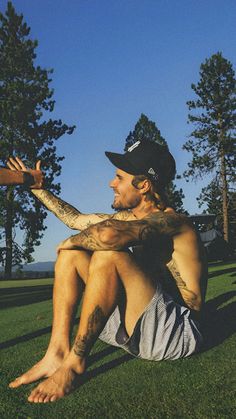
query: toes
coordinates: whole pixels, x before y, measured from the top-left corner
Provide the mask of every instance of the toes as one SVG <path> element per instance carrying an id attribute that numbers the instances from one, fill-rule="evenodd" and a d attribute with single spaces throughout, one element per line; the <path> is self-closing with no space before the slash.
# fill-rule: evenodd
<path id="1" fill-rule="evenodd" d="M 38 401 L 38 398 L 40 394 L 40 390 L 37 388 L 33 390 L 30 394 L 28 398 L 28 401 L 31 402 L 35 402 L 36 398 Z"/>
<path id="2" fill-rule="evenodd" d="M 23 384 L 28 384 L 34 381 L 36 381 L 40 378 L 44 376 L 44 374 L 40 374 L 35 371 L 33 371 L 29 374 L 30 373 L 24 374 L 17 378 L 9 384 L 9 387 L 12 388 L 16 388 L 22 385 Z"/>
<path id="3" fill-rule="evenodd" d="M 51 395 L 46 395 L 46 396 L 43 401 L 43 403 L 47 403 L 50 402 Z"/>
<path id="4" fill-rule="evenodd" d="M 24 385 L 24 378 L 25 377 L 21 376 L 19 377 L 18 377 L 13 381 L 10 383 L 9 382 L 9 387 L 12 388 L 16 388 L 22 385 L 23 383 Z"/>
<path id="5" fill-rule="evenodd" d="M 54 402 L 59 399 L 63 397 L 64 395 L 64 393 L 59 393 L 61 394 L 55 394 L 50 397 L 50 402 Z"/>
<path id="6" fill-rule="evenodd" d="M 53 394 L 47 394 L 38 390 L 36 390 L 32 392 L 28 398 L 28 401 L 32 403 L 44 403 L 53 402 L 63 397 L 64 395 L 63 393 Z"/>
<path id="7" fill-rule="evenodd" d="M 40 403 L 43 403 L 45 399 L 47 396 L 47 394 L 45 393 L 40 393 L 38 397 L 38 400 L 36 400 Z"/>

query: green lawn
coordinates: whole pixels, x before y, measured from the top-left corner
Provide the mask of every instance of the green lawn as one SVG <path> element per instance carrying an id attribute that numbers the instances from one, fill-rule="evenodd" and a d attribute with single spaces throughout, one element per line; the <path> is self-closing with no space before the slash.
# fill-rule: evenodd
<path id="1" fill-rule="evenodd" d="M 210 267 L 210 276 L 207 297 L 210 314 L 205 326 L 205 332 L 208 337 L 204 352 L 189 358 L 176 361 L 151 362 L 132 358 L 121 350 L 107 346 L 101 342 L 97 343 L 90 358 L 90 365 L 84 384 L 71 395 L 55 403 L 33 405 L 27 402 L 27 396 L 34 384 L 13 391 L 7 387 L 8 382 L 28 368 L 42 356 L 49 340 L 51 320 L 51 307 L 52 280 L 5 281 L 1 283 L 0 298 L 1 308 L 1 366 L 0 419 L 59 418 L 126 418 L 133 419 L 196 418 L 208 419 L 216 418 L 236 418 L 236 263 L 218 264 Z"/>

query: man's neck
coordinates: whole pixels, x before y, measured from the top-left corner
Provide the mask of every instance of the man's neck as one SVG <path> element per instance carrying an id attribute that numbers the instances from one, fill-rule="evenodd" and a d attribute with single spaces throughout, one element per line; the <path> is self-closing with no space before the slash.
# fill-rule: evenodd
<path id="1" fill-rule="evenodd" d="M 135 218 L 140 219 L 147 217 L 150 214 L 154 212 L 160 211 L 155 204 L 151 201 L 147 201 L 145 202 L 141 202 L 137 207 L 132 209 L 131 211 L 135 217 Z"/>

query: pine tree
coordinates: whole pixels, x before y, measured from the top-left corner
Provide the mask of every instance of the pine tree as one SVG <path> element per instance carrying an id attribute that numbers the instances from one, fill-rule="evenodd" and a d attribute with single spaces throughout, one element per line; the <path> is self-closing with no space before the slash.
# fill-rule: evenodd
<path id="1" fill-rule="evenodd" d="M 4 166 L 9 156 L 15 155 L 20 157 L 30 166 L 34 166 L 37 159 L 41 159 L 43 163 L 43 168 L 46 173 L 45 187 L 50 188 L 52 192 L 60 193 L 60 184 L 54 182 L 54 178 L 60 174 L 61 169 L 60 161 L 64 158 L 56 155 L 55 141 L 66 133 L 71 134 L 75 127 L 71 127 L 65 124 L 60 120 L 46 119 L 48 113 L 52 112 L 54 108 L 53 91 L 49 86 L 51 79 L 52 70 L 46 70 L 35 64 L 37 41 L 29 39 L 30 29 L 24 21 L 23 16 L 17 14 L 11 2 L 9 1 L 5 15 L 0 13 L 0 147 L 1 151 L 0 160 L 0 165 Z M 32 260 L 31 255 L 35 246 L 40 244 L 40 240 L 45 229 L 44 223 L 46 213 L 39 203 L 30 195 L 20 187 L 14 188 L 9 187 L 1 189 L 0 194 L 2 238 L 6 243 L 1 249 L 1 259 L 5 266 L 5 276 L 11 278 L 12 265 L 18 264 L 24 261 L 28 262 Z M 21 247 L 17 243 L 15 236 L 16 226 L 24 231 L 24 241 Z"/>
<path id="2" fill-rule="evenodd" d="M 158 143 L 164 146 L 164 147 L 168 147 L 166 140 L 161 136 L 161 133 L 154 122 L 148 119 L 148 118 L 145 114 L 141 114 L 141 115 L 135 126 L 134 130 L 130 132 L 126 139 L 125 146 L 124 150 L 127 151 L 129 147 L 137 141 L 153 141 Z M 183 202 L 184 196 L 182 188 L 178 190 L 176 186 L 172 180 L 166 188 L 169 203 L 177 212 L 187 213 L 183 207 Z"/>
<path id="3" fill-rule="evenodd" d="M 229 191 L 236 179 L 235 166 L 236 168 L 236 144 L 235 140 L 236 118 L 236 85 L 235 74 L 231 63 L 222 56 L 222 53 L 218 52 L 205 61 L 200 67 L 200 81 L 196 85 L 192 83 L 192 88 L 198 98 L 187 102 L 188 107 L 191 112 L 188 116 L 188 121 L 194 125 L 194 129 L 190 135 L 190 139 L 184 144 L 183 148 L 192 153 L 192 161 L 188 164 L 189 168 L 184 174 L 185 177 L 202 178 L 207 174 L 212 174 L 212 181 L 218 183 L 221 193 L 224 239 L 229 242 L 229 216 L 228 212 L 229 200 Z"/>

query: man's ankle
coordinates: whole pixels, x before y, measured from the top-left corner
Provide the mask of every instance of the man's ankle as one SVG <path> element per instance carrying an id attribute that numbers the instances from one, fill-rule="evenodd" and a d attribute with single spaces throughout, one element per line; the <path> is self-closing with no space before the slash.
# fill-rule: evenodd
<path id="1" fill-rule="evenodd" d="M 50 342 L 49 346 L 48 347 L 47 352 L 48 354 L 52 354 L 57 356 L 61 358 L 64 358 L 69 354 L 70 350 L 69 346 L 61 343 L 55 342 Z"/>
<path id="2" fill-rule="evenodd" d="M 64 365 L 66 365 L 71 369 L 77 374 L 82 374 L 85 372 L 86 366 L 86 358 L 84 357 L 80 357 L 74 354 L 73 349 L 72 350 L 66 359 Z"/>

